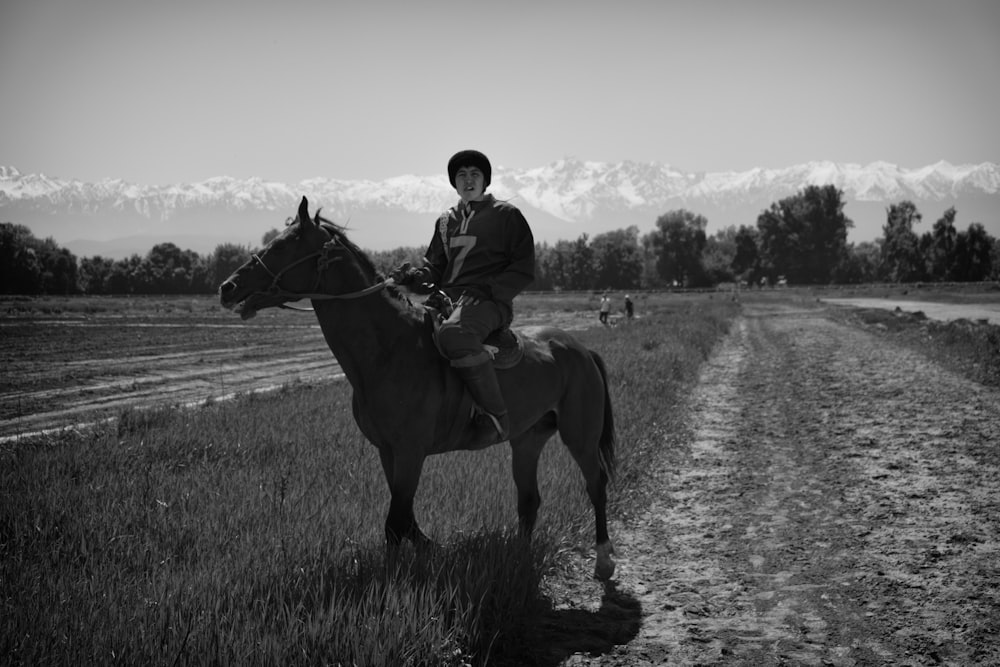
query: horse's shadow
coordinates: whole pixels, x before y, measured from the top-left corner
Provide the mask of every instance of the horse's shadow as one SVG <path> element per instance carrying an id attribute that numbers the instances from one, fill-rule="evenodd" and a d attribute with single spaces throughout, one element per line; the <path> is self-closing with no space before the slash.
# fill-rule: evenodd
<path id="1" fill-rule="evenodd" d="M 641 627 L 642 608 L 640 602 L 628 592 L 619 588 L 613 580 L 603 583 L 604 588 L 600 606 L 596 611 L 581 609 L 555 609 L 550 606 L 539 614 L 537 624 L 526 639 L 531 644 L 525 648 L 531 657 L 529 664 L 539 667 L 547 667 L 559 665 L 572 655 L 580 653 L 596 656 L 612 653 L 619 645 L 626 644 L 636 637 Z"/>
<path id="2" fill-rule="evenodd" d="M 612 581 L 587 586 L 595 595 L 601 590 L 599 609 L 557 608 L 552 599 L 541 590 L 540 555 L 519 538 L 497 533 L 484 533 L 456 539 L 445 545 L 429 543 L 416 546 L 406 542 L 398 549 L 362 549 L 351 554 L 349 559 L 332 564 L 323 585 L 307 600 L 294 599 L 288 602 L 306 609 L 324 610 L 334 604 L 335 599 L 361 601 L 369 594 L 371 582 L 381 582 L 384 589 L 430 590 L 442 586 L 446 589 L 462 590 L 465 573 L 480 571 L 482 562 L 504 562 L 512 565 L 477 581 L 486 584 L 487 589 L 472 588 L 473 598 L 485 595 L 478 610 L 470 617 L 472 634 L 485 639 L 484 643 L 468 647 L 488 664 L 500 667 L 555 667 L 574 654 L 582 653 L 594 656 L 607 654 L 636 637 L 641 627 L 642 607 L 635 597 Z M 527 582 L 521 609 L 490 607 L 489 592 L 504 590 L 503 580 Z M 519 555 L 513 558 L 497 557 L 503 551 Z M 498 610 L 504 617 L 496 617 Z"/>

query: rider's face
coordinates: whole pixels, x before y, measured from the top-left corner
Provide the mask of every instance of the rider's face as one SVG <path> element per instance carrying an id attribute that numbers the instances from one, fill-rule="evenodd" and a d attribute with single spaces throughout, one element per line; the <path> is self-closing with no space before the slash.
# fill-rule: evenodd
<path id="1" fill-rule="evenodd" d="M 484 174 L 478 167 L 460 167 L 456 173 L 455 188 L 463 202 L 478 201 L 482 200 L 484 193 Z"/>

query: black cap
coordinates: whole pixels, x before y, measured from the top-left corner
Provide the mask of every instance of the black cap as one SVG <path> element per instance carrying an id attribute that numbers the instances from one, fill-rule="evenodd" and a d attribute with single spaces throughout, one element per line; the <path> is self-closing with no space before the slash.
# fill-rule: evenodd
<path id="1" fill-rule="evenodd" d="M 449 160 L 447 169 L 450 183 L 454 188 L 457 173 L 460 168 L 472 166 L 481 170 L 484 176 L 484 190 L 490 185 L 492 168 L 489 159 L 482 153 L 472 149 L 460 151 Z"/>

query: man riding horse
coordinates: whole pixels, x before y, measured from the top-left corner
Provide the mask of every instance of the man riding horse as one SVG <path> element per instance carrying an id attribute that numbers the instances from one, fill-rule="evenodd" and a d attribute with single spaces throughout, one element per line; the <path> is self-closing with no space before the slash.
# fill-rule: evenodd
<path id="1" fill-rule="evenodd" d="M 391 274 L 397 284 L 432 285 L 447 294 L 455 304 L 454 310 L 441 326 L 437 338 L 441 351 L 464 382 L 479 408 L 474 418 L 475 434 L 469 448 L 484 447 L 507 440 L 510 434 L 510 421 L 491 358 L 482 343 L 489 334 L 511 323 L 513 299 L 534 280 L 534 239 L 528 223 L 516 207 L 485 192 L 491 182 L 492 166 L 484 154 L 475 150 L 462 150 L 449 159 L 447 169 L 450 182 L 461 199 L 439 217 L 421 267 L 412 267 L 407 263 L 395 269 Z"/>
<path id="2" fill-rule="evenodd" d="M 613 547 L 607 529 L 607 487 L 616 467 L 614 419 L 607 370 L 601 356 L 561 329 L 550 326 L 533 327 L 516 332 L 521 362 L 499 361 L 504 369 L 497 377 L 481 342 L 488 331 L 510 321 L 512 300 L 533 278 L 533 238 L 521 214 L 513 207 L 482 194 L 490 180 L 489 162 L 481 154 L 467 153 L 452 160 L 450 178 L 463 201 L 442 216 L 422 268 L 399 268 L 401 282 L 430 281 L 456 295 L 459 305 L 439 341 L 457 373 L 444 366 L 425 313 L 388 284 L 369 257 L 347 237 L 344 229 L 316 214 L 312 218 L 305 196 L 292 223 L 219 286 L 220 302 L 247 320 L 261 310 L 309 298 L 323 335 L 352 388 L 352 407 L 359 429 L 376 448 L 391 494 L 385 525 L 386 544 L 393 548 L 406 538 L 416 543 L 427 542 L 414 513 L 414 502 L 425 459 L 430 455 L 482 447 L 509 437 L 512 473 L 517 493 L 517 511 L 522 534 L 531 535 L 541 503 L 537 469 L 544 444 L 556 433 L 580 468 L 594 512 L 596 560 L 594 574 L 607 581 L 614 573 Z M 470 420 L 464 416 L 476 400 L 489 415 Z M 482 441 L 470 443 L 469 434 L 478 429 Z M 450 415 L 461 415 L 454 424 Z"/>

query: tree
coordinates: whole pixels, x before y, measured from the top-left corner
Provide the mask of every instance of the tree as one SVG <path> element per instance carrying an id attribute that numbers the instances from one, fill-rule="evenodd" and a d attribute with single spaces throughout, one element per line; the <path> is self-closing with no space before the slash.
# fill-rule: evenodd
<path id="1" fill-rule="evenodd" d="M 862 242 L 856 245 L 849 244 L 844 260 L 836 269 L 834 273 L 834 280 L 838 283 L 849 283 L 856 284 L 877 281 L 880 262 L 880 248 L 875 242 Z"/>
<path id="2" fill-rule="evenodd" d="M 797 194 L 774 203 L 758 217 L 759 251 L 763 266 L 771 279 L 783 274 L 790 282 L 805 284 L 818 284 L 832 281 L 835 269 L 845 259 L 847 244 L 847 231 L 854 223 L 843 214 L 843 192 L 832 185 L 820 186 L 810 185 Z"/>
<path id="3" fill-rule="evenodd" d="M 640 286 L 642 273 L 642 252 L 639 242 L 639 230 L 635 225 L 630 227 L 601 234 L 594 237 L 590 244 L 597 273 L 595 284 L 596 288 L 627 289 L 635 289 Z"/>
<path id="4" fill-rule="evenodd" d="M 560 240 L 552 247 L 544 246 L 542 254 L 536 254 L 536 265 L 540 267 L 545 279 L 553 289 L 568 289 L 568 280 L 566 276 L 565 266 L 567 253 L 565 249 L 568 245 L 568 241 Z"/>
<path id="5" fill-rule="evenodd" d="M 760 261 L 758 249 L 758 234 L 756 229 L 742 224 L 735 233 L 734 241 L 736 248 L 731 264 L 731 268 L 735 276 L 753 285 L 757 282 L 760 276 Z"/>
<path id="6" fill-rule="evenodd" d="M 140 272 L 143 261 L 139 255 L 135 254 L 127 258 L 115 261 L 111 267 L 106 280 L 106 293 L 113 294 L 128 294 L 141 293 L 140 285 L 135 279 L 135 275 Z"/>
<path id="7" fill-rule="evenodd" d="M 644 245 L 655 258 L 656 273 L 669 284 L 689 286 L 697 286 L 705 283 L 705 275 L 702 263 L 702 253 L 707 241 L 706 232 L 707 218 L 684 209 L 667 212 L 656 220 L 656 229 L 643 238 Z"/>
<path id="8" fill-rule="evenodd" d="M 127 291 L 136 294 L 151 294 L 156 292 L 155 279 L 152 270 L 152 266 L 148 259 L 142 257 L 137 254 L 134 254 L 123 261 L 126 272 L 126 277 Z"/>
<path id="9" fill-rule="evenodd" d="M 956 280 L 956 245 L 958 233 L 954 225 L 956 210 L 953 206 L 944 212 L 943 216 L 934 223 L 931 232 L 925 234 L 926 240 L 922 237 L 920 245 L 925 261 L 928 276 L 933 279 L 947 281 Z"/>
<path id="10" fill-rule="evenodd" d="M 173 243 L 168 242 L 155 245 L 145 257 L 146 293 L 181 294 L 213 292 L 217 285 L 210 279 L 214 277 L 214 272 L 210 272 L 208 263 L 194 251 L 181 249 Z"/>
<path id="11" fill-rule="evenodd" d="M 110 259 L 99 256 L 81 258 L 80 262 L 78 283 L 81 290 L 86 294 L 106 294 L 109 290 L 108 281 L 114 262 Z"/>
<path id="12" fill-rule="evenodd" d="M 175 243 L 167 242 L 154 245 L 146 256 L 147 268 L 150 279 L 150 291 L 154 293 L 182 293 L 187 291 L 190 281 L 183 252 Z"/>
<path id="13" fill-rule="evenodd" d="M 242 265 L 250 260 L 251 254 L 250 249 L 234 243 L 225 243 L 216 246 L 208 262 L 208 279 L 214 290 L 220 285 Z"/>
<path id="14" fill-rule="evenodd" d="M 35 237 L 28 227 L 11 223 L 1 223 L 0 228 L 0 290 L 8 294 L 68 294 L 77 292 L 78 266 L 76 257 L 67 249 L 61 248 L 51 237 L 41 241 Z"/>
<path id="15" fill-rule="evenodd" d="M 76 257 L 67 249 L 59 247 L 53 239 L 49 238 L 41 243 L 39 250 L 43 267 L 42 282 L 42 292 L 48 294 L 61 294 L 66 295 L 78 292 L 78 265 Z"/>
<path id="16" fill-rule="evenodd" d="M 909 201 L 904 201 L 891 205 L 887 210 L 887 219 L 883 229 L 883 236 L 881 248 L 881 275 L 892 282 L 905 282 L 923 279 L 924 274 L 922 258 L 919 247 L 919 240 L 912 227 L 921 221 L 922 217 L 914 204 Z"/>
<path id="17" fill-rule="evenodd" d="M 736 275 L 732 268 L 733 262 L 737 252 L 736 237 L 737 231 L 735 227 L 731 226 L 717 232 L 708 238 L 702 254 L 702 262 L 707 280 L 712 284 L 736 281 Z"/>
<path id="18" fill-rule="evenodd" d="M 980 281 L 988 279 L 993 273 L 992 256 L 994 240 L 980 223 L 972 223 L 967 231 L 958 233 L 955 241 L 953 279 L 963 281 Z"/>
<path id="19" fill-rule="evenodd" d="M 544 242 L 535 246 L 535 264 L 534 269 L 535 279 L 529 288 L 533 290 L 544 291 L 552 290 L 557 286 L 549 272 L 549 268 L 553 251 L 552 247 Z"/>
<path id="20" fill-rule="evenodd" d="M 988 278 L 992 280 L 1000 281 L 1000 239 L 993 238 L 991 242 L 990 258 L 991 264 L 991 272 Z"/>
<path id="21" fill-rule="evenodd" d="M 38 294 L 41 290 L 43 267 L 33 246 L 37 241 L 28 227 L 11 223 L 1 223 L 0 228 L 0 289 L 6 294 Z"/>
<path id="22" fill-rule="evenodd" d="M 587 234 L 583 234 L 574 241 L 569 243 L 566 248 L 568 255 L 566 259 L 566 276 L 569 288 L 575 290 L 586 290 L 593 289 L 596 285 L 596 269 L 593 250 L 590 246 Z"/>
<path id="23" fill-rule="evenodd" d="M 593 250 L 588 242 L 588 236 L 583 234 L 574 241 L 559 240 L 552 248 L 545 247 L 541 256 L 536 255 L 536 266 L 539 266 L 546 282 L 554 289 L 581 290 L 593 289 L 596 284 L 596 270 Z"/>

